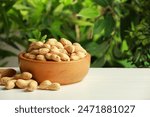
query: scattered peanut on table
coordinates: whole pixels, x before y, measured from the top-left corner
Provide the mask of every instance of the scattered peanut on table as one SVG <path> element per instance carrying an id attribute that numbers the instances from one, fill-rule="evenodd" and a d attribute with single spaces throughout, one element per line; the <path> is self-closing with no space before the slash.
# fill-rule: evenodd
<path id="1" fill-rule="evenodd" d="M 16 82 L 16 86 L 21 89 L 25 89 L 31 81 L 34 81 L 32 80 L 28 80 L 18 79 Z"/>
<path id="2" fill-rule="evenodd" d="M 38 83 L 37 82 L 33 80 L 34 81 L 32 81 L 27 85 L 26 90 L 27 91 L 31 92 L 37 89 Z"/>
<path id="3" fill-rule="evenodd" d="M 6 82 L 5 87 L 5 88 L 9 90 L 9 89 L 13 89 L 15 86 L 16 80 L 14 79 L 15 80 L 10 80 Z"/>
<path id="4" fill-rule="evenodd" d="M 5 89 L 9 90 L 15 88 L 23 89 L 28 92 L 31 92 L 37 89 L 44 90 L 51 90 L 55 91 L 60 89 L 60 84 L 58 83 L 52 83 L 51 81 L 47 80 L 44 81 L 38 85 L 38 82 L 35 80 L 31 78 L 33 77 L 32 74 L 29 72 L 21 72 L 23 73 L 19 73 L 12 76 L 11 77 L 6 77 L 7 75 L 6 73 L 5 77 L 0 77 L 0 85 L 6 86 L 5 87 Z M 10 76 L 10 74 L 8 71 L 9 75 Z"/>
<path id="5" fill-rule="evenodd" d="M 46 81 L 41 82 L 39 86 L 39 89 L 44 90 L 51 90 L 55 91 L 60 89 L 60 84 L 58 83 L 52 83 L 48 80 L 44 80 Z"/>
<path id="6" fill-rule="evenodd" d="M 46 90 L 52 83 L 48 80 L 44 80 L 46 81 L 41 82 L 39 86 L 39 89 Z"/>

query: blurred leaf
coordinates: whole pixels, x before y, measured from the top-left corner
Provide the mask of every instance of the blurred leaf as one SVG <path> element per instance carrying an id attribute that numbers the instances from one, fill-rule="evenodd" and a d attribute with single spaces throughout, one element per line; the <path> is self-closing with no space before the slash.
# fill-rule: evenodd
<path id="1" fill-rule="evenodd" d="M 106 62 L 105 57 L 101 57 L 101 58 L 96 59 L 91 66 L 92 67 L 103 67 L 105 63 Z"/>
<path id="2" fill-rule="evenodd" d="M 2 49 L 0 49 L 0 56 L 1 54 L 0 59 L 2 59 L 6 57 L 13 56 L 18 56 L 16 54 L 10 51 Z"/>
<path id="3" fill-rule="evenodd" d="M 145 39 L 142 41 L 142 45 L 145 46 L 150 45 L 150 37 L 149 39 Z"/>
<path id="4" fill-rule="evenodd" d="M 115 44 L 113 48 L 113 51 L 112 51 L 115 58 L 120 59 L 122 58 L 122 53 L 120 48 L 118 44 Z"/>
<path id="5" fill-rule="evenodd" d="M 105 27 L 105 20 L 103 19 L 99 19 L 95 22 L 94 27 L 94 34 L 99 34 Z"/>
<path id="6" fill-rule="evenodd" d="M 79 16 L 86 18 L 95 18 L 99 16 L 99 13 L 97 9 L 95 8 L 84 8 L 78 13 L 78 17 Z"/>
<path id="7" fill-rule="evenodd" d="M 6 66 L 8 62 L 3 62 L 5 63 L 0 64 L 0 67 L 5 67 Z"/>
<path id="8" fill-rule="evenodd" d="M 24 5 L 20 4 L 14 4 L 13 7 L 18 10 L 29 10 L 30 8 Z"/>
<path id="9" fill-rule="evenodd" d="M 44 42 L 47 37 L 47 35 L 44 35 L 41 39 L 42 42 Z"/>
<path id="10" fill-rule="evenodd" d="M 121 64 L 123 65 L 121 66 L 124 66 L 126 68 L 132 68 L 136 66 L 134 65 L 133 65 L 128 61 L 125 59 L 123 60 L 118 60 L 117 62 Z"/>
<path id="11" fill-rule="evenodd" d="M 77 4 L 72 5 L 72 10 L 70 10 L 74 13 L 79 13 L 80 11 L 83 7 L 83 5 L 79 2 L 75 3 Z M 76 0 L 76 1 L 77 1 L 78 0 Z"/>
<path id="12" fill-rule="evenodd" d="M 47 13 L 51 10 L 52 6 L 52 1 L 47 1 L 46 8 Z"/>
<path id="13" fill-rule="evenodd" d="M 61 4 L 59 5 L 54 9 L 53 14 L 55 15 L 59 15 L 63 10 L 64 6 L 65 5 Z"/>
<path id="14" fill-rule="evenodd" d="M 76 36 L 75 31 L 71 30 L 72 28 L 67 25 L 62 25 L 62 33 L 64 34 L 63 37 L 66 38 L 70 39 L 71 41 L 75 41 L 76 40 Z M 65 31 L 68 30 L 70 31 Z"/>
<path id="15" fill-rule="evenodd" d="M 31 33 L 33 33 L 33 35 L 36 39 L 40 39 L 41 37 L 41 32 L 37 30 L 35 30 Z"/>
<path id="16" fill-rule="evenodd" d="M 137 63 L 139 62 L 137 61 L 139 61 L 141 56 L 140 49 L 137 49 L 135 53 L 135 55 L 133 59 L 134 62 Z"/>
<path id="17" fill-rule="evenodd" d="M 45 3 L 41 0 L 27 0 L 27 4 L 28 3 L 30 7 L 29 14 L 29 19 L 28 20 L 30 21 L 30 25 L 36 26 L 36 24 L 37 26 L 39 22 L 40 22 L 42 14 L 42 10 L 43 11 L 45 7 L 44 6 Z"/>
<path id="18" fill-rule="evenodd" d="M 73 3 L 73 0 L 59 0 L 59 2 L 64 4 L 65 6 L 70 5 Z"/>
<path id="19" fill-rule="evenodd" d="M 27 47 L 27 42 L 29 41 L 25 39 L 20 39 L 20 37 L 16 37 L 15 35 L 14 36 L 9 37 L 10 40 L 12 40 L 12 42 L 16 44 L 17 47 L 16 49 L 18 48 L 18 50 L 20 50 L 20 48 L 18 47 L 18 44 L 25 48 Z M 22 36 L 24 36 L 23 33 Z M 10 39 L 11 38 L 11 39 Z"/>
<path id="20" fill-rule="evenodd" d="M 103 7 L 105 7 L 112 4 L 112 0 L 94 0 L 96 3 Z"/>
<path id="21" fill-rule="evenodd" d="M 9 13 L 9 18 L 14 21 L 17 22 L 17 25 L 22 28 L 25 28 L 23 22 L 23 18 L 20 12 L 20 11 L 13 9 L 13 11 Z"/>
<path id="22" fill-rule="evenodd" d="M 122 4 L 116 4 L 116 7 L 114 7 L 114 10 L 116 13 L 120 18 L 123 17 L 124 17 L 129 14 L 129 10 L 127 9 L 125 9 L 125 6 L 124 8 Z"/>
<path id="23" fill-rule="evenodd" d="M 72 21 L 80 26 L 93 26 L 93 23 L 92 23 L 88 21 L 80 20 L 75 20 L 77 19 L 74 20 Z"/>
<path id="24" fill-rule="evenodd" d="M 5 39 L 1 38 L 0 41 L 1 42 L 3 42 L 9 45 L 18 50 L 19 50 L 19 48 L 17 44 L 15 42 L 14 44 L 14 39 L 13 38 L 9 38 Z"/>
<path id="25" fill-rule="evenodd" d="M 62 22 L 58 20 L 54 20 L 56 21 L 53 21 L 50 27 L 50 32 L 51 32 L 53 37 L 58 38 L 58 36 L 63 37 L 64 37 L 64 35 L 61 30 Z M 66 31 L 66 30 L 65 29 L 65 31 Z"/>
<path id="26" fill-rule="evenodd" d="M 15 48 L 16 49 L 20 50 L 17 44 L 13 42 L 15 41 L 11 40 L 10 40 L 6 43 L 8 44 Z"/>
<path id="27" fill-rule="evenodd" d="M 104 55 L 107 51 L 110 45 L 109 45 L 108 41 L 105 41 L 100 44 L 95 43 L 97 42 L 92 42 L 86 45 L 85 47 L 88 52 L 93 56 L 95 56 L 99 58 L 103 56 L 104 56 Z"/>
<path id="28" fill-rule="evenodd" d="M 127 51 L 129 49 L 127 43 L 127 42 L 128 41 L 124 40 L 123 39 L 122 44 L 121 50 L 123 51 Z"/>
<path id="29" fill-rule="evenodd" d="M 2 16 L 1 17 L 5 25 L 5 28 L 4 29 L 7 37 L 6 38 L 8 37 L 10 28 L 9 21 L 9 19 L 5 10 L 6 9 L 1 9 L 1 14 Z"/>
<path id="30" fill-rule="evenodd" d="M 42 3 L 41 2 L 40 0 L 27 0 L 28 3 L 32 6 L 36 8 L 38 4 Z"/>
<path id="31" fill-rule="evenodd" d="M 16 2 L 16 0 L 5 0 L 0 2 L 2 2 L 2 4 L 3 8 L 4 7 L 6 11 L 10 10 L 12 7 Z"/>
<path id="32" fill-rule="evenodd" d="M 29 38 L 28 41 L 30 42 L 34 42 L 39 41 L 37 39 Z"/>
<path id="33" fill-rule="evenodd" d="M 28 41 L 33 42 L 40 41 L 44 42 L 47 37 L 47 35 L 41 36 L 41 32 L 37 30 L 35 30 L 31 33 L 34 35 L 31 35 L 29 39 L 28 40 Z"/>
<path id="34" fill-rule="evenodd" d="M 105 24 L 105 35 L 106 37 L 110 36 L 113 31 L 115 27 L 115 21 L 112 16 L 111 14 L 106 14 L 105 18 L 104 16 Z"/>
<path id="35" fill-rule="evenodd" d="M 102 30 L 103 31 L 104 29 L 104 35 L 105 37 L 109 37 L 113 31 L 115 27 L 115 22 L 111 14 L 106 14 L 104 17 L 104 19 L 99 19 L 95 22 L 94 27 L 94 34 L 100 34 Z"/>
<path id="36" fill-rule="evenodd" d="M 135 10 L 134 7 L 133 7 L 129 5 L 127 6 L 125 6 L 127 7 L 123 9 L 123 17 L 121 19 L 120 24 L 121 22 L 120 26 L 121 34 L 121 38 L 124 39 L 126 35 L 128 35 L 127 29 L 128 30 L 132 27 L 130 26 L 135 24 L 136 26 L 139 21 L 139 16 Z"/>

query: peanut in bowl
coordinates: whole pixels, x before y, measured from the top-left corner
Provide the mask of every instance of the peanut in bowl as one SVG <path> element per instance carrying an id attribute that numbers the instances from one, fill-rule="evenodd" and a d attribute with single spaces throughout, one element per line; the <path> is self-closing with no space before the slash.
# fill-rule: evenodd
<path id="1" fill-rule="evenodd" d="M 25 72 L 24 71 L 32 73 L 33 77 L 36 81 L 40 83 L 45 80 L 50 80 L 52 82 L 57 82 L 61 84 L 62 85 L 70 84 L 75 83 L 80 81 L 85 77 L 88 72 L 90 65 L 90 61 L 91 57 L 90 54 L 86 53 L 88 54 L 83 58 L 75 61 L 62 61 L 58 62 L 52 61 L 41 61 L 29 59 L 25 57 L 24 56 L 25 53 L 20 53 L 18 56 L 19 61 L 19 65 L 21 72 Z"/>

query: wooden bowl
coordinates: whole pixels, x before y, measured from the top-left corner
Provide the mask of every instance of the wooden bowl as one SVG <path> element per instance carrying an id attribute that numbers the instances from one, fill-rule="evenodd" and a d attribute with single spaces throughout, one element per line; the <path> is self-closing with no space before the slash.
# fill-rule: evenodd
<path id="1" fill-rule="evenodd" d="M 21 72 L 29 72 L 33 74 L 33 78 L 39 83 L 45 80 L 50 80 L 52 82 L 57 82 L 63 85 L 75 83 L 81 81 L 85 76 L 88 72 L 90 65 L 90 61 L 91 57 L 90 54 L 86 54 L 88 55 L 84 58 L 77 61 L 71 61 L 67 62 L 63 61 L 61 62 L 45 61 L 41 61 L 28 59 L 23 56 L 24 53 L 20 53 L 18 56 L 19 61 L 19 65 Z"/>

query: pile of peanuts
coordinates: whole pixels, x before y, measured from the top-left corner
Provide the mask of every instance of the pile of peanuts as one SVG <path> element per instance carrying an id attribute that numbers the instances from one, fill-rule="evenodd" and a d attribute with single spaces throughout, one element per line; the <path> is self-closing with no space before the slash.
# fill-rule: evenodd
<path id="1" fill-rule="evenodd" d="M 49 39 L 45 42 L 40 42 L 42 41 L 37 42 L 33 42 L 30 44 L 28 49 L 26 53 L 24 53 L 24 57 L 28 58 L 29 59 L 37 60 L 42 61 L 54 61 L 58 62 L 63 61 L 74 61 L 84 58 L 87 54 L 86 50 L 78 43 L 72 43 L 68 40 L 64 38 L 62 38 L 61 37 L 60 42 L 55 39 L 56 38 L 53 38 Z"/>
<path id="2" fill-rule="evenodd" d="M 11 77 L 5 77 L 7 76 L 0 78 L 0 85 L 6 86 L 5 87 L 5 89 L 9 90 L 15 88 L 25 89 L 25 91 L 31 92 L 37 89 L 46 90 L 51 90 L 55 91 L 60 89 L 60 84 L 58 83 L 52 83 L 48 80 L 46 80 L 42 82 L 38 85 L 37 80 L 36 82 L 33 78 L 32 80 L 32 74 L 28 72 L 22 72 L 24 73 L 17 74 Z"/>

